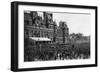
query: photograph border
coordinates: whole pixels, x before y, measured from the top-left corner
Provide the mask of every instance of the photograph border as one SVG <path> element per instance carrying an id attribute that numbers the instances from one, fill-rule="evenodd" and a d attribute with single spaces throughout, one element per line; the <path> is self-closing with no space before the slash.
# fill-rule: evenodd
<path id="1" fill-rule="evenodd" d="M 16 71 L 14 72 L 19 71 L 24 71 L 39 70 L 43 70 L 58 69 L 73 68 L 89 67 L 96 67 L 97 65 L 97 56 L 98 58 L 97 53 L 98 55 L 97 50 L 97 43 L 98 45 L 97 41 L 97 37 L 98 39 L 97 34 L 98 34 L 97 29 L 97 6 L 90 6 L 78 5 L 74 5 L 62 4 L 58 4 L 44 3 L 29 2 L 25 2 L 13 1 L 15 2 L 11 2 L 11 71 Z M 21 5 L 31 5 L 32 7 L 32 5 L 36 6 L 34 5 L 38 6 L 42 6 L 57 7 L 62 7 L 67 8 L 65 7 L 72 8 L 77 8 L 90 9 L 94 9 L 95 11 L 95 64 L 81 65 L 67 66 L 60 66 L 46 67 L 32 68 L 18 68 L 18 6 Z"/>

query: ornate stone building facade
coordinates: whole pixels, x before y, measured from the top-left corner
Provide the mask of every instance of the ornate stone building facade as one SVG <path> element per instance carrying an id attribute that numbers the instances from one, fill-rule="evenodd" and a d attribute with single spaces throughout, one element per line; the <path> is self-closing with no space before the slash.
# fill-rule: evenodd
<path id="1" fill-rule="evenodd" d="M 66 23 L 62 21 L 60 22 L 59 23 L 59 27 L 57 29 L 57 39 L 56 37 L 57 41 L 57 42 L 62 43 L 67 43 L 68 42 L 69 34 L 69 29 Z"/>
<path id="2" fill-rule="evenodd" d="M 56 22 L 53 21 L 53 14 L 48 12 L 42 12 L 43 14 L 43 18 L 40 16 L 39 16 L 38 12 L 34 11 L 25 11 L 24 14 L 24 37 L 27 38 L 31 37 L 35 37 L 39 38 L 39 37 L 43 38 L 47 38 L 51 40 L 52 42 L 61 43 L 66 43 L 67 41 L 68 36 L 69 34 L 69 30 L 66 23 L 64 22 L 60 22 L 58 27 L 56 23 Z"/>

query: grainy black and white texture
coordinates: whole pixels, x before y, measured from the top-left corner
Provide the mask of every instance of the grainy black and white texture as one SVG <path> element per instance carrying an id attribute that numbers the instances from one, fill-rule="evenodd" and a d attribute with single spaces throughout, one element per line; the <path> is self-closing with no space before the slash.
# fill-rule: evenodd
<path id="1" fill-rule="evenodd" d="M 90 57 L 90 18 L 90 14 L 81 14 L 67 13 L 51 12 L 33 11 L 26 11 L 28 10 L 24 11 L 24 62 L 37 61 L 43 61 L 60 60 L 65 60 L 82 59 L 89 59 Z"/>

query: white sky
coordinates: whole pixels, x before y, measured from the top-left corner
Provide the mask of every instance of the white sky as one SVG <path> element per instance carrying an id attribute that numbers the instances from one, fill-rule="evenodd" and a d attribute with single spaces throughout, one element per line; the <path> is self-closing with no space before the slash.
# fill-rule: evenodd
<path id="1" fill-rule="evenodd" d="M 83 35 L 90 35 L 91 28 L 90 30 L 91 22 L 90 24 L 91 20 L 90 22 L 91 16 L 92 15 L 86 14 L 77 14 L 63 13 L 53 13 L 53 18 L 57 23 L 58 25 L 59 23 L 59 21 L 65 21 L 66 22 L 69 29 L 69 33 L 83 33 Z"/>
<path id="2" fill-rule="evenodd" d="M 56 21 L 56 22 L 58 26 L 60 21 L 65 21 L 66 22 L 69 29 L 69 33 L 81 33 L 86 36 L 90 35 L 91 29 L 90 30 L 91 26 L 91 15 L 89 14 L 81 14 L 67 13 L 53 13 L 53 20 Z"/>

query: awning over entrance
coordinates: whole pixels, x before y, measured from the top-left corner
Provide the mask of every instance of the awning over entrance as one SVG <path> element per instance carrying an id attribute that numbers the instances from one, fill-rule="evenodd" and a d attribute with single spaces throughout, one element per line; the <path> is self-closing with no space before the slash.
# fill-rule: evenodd
<path id="1" fill-rule="evenodd" d="M 32 40 L 37 41 L 51 41 L 51 39 L 44 37 L 30 37 Z"/>

